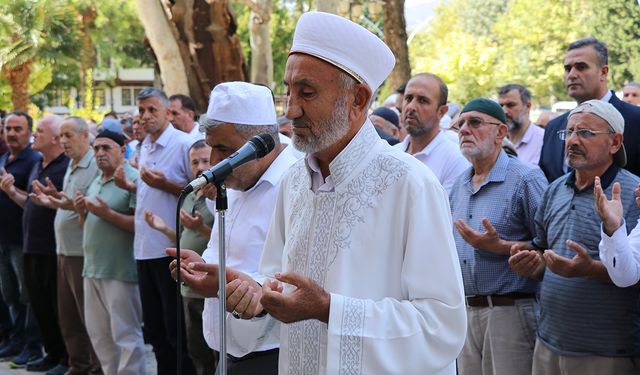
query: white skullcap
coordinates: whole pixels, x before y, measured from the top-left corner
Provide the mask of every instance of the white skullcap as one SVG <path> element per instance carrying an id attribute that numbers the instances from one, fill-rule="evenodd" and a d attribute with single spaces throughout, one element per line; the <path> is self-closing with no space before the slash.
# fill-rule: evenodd
<path id="1" fill-rule="evenodd" d="M 250 125 L 275 125 L 277 121 L 273 98 L 270 90 L 266 87 L 245 82 L 224 82 L 215 86 L 210 95 L 206 118 L 226 123 Z"/>
<path id="2" fill-rule="evenodd" d="M 590 113 L 595 115 L 606 121 L 613 132 L 617 133 L 624 134 L 625 120 L 619 111 L 612 105 L 610 103 L 595 99 L 584 102 L 580 104 L 569 113 L 569 118 L 575 114 L 580 113 Z M 626 165 L 626 152 L 623 144 L 614 157 L 614 161 L 618 166 L 623 167 Z"/>
<path id="3" fill-rule="evenodd" d="M 395 64 L 395 58 L 392 52 L 382 40 L 361 26 L 346 19 L 332 14 L 319 12 L 310 12 L 302 15 L 298 20 L 295 30 L 292 47 L 290 53 L 303 53 L 319 58 L 335 66 L 349 74 L 359 82 L 367 84 L 374 93 L 391 72 Z"/>

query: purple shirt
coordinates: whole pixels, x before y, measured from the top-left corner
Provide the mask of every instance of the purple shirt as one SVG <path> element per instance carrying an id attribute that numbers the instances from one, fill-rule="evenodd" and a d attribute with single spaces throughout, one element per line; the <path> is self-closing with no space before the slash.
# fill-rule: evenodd
<path id="1" fill-rule="evenodd" d="M 519 143 L 514 146 L 518 154 L 518 158 L 522 161 L 537 165 L 539 161 L 544 137 L 544 129 L 533 123 L 530 123 L 528 128 Z"/>

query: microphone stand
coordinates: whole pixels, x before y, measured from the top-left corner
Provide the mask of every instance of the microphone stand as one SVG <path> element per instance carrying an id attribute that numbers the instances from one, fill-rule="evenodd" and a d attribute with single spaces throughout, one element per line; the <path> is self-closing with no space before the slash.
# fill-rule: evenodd
<path id="1" fill-rule="evenodd" d="M 226 326 L 226 259 L 225 236 L 225 213 L 228 207 L 226 187 L 220 182 L 216 181 L 215 184 L 217 190 L 216 197 L 216 205 L 218 228 L 218 235 L 219 239 L 218 243 L 219 261 L 219 290 L 218 294 L 219 304 L 219 319 L 220 341 L 219 361 L 217 367 L 216 374 L 221 375 L 226 375 L 227 371 Z"/>

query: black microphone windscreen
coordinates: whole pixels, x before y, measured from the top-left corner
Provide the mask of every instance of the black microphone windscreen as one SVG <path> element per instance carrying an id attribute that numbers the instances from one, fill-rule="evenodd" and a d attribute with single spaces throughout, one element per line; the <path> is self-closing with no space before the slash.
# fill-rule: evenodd
<path id="1" fill-rule="evenodd" d="M 256 148 L 256 152 L 257 158 L 261 158 L 273 150 L 275 146 L 275 139 L 270 135 L 265 133 L 253 137 L 250 141 Z"/>

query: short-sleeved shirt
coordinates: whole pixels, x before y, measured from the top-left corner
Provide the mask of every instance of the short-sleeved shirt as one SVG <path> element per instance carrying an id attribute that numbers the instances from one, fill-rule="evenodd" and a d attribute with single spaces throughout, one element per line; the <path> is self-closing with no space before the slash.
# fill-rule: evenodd
<path id="1" fill-rule="evenodd" d="M 83 256 L 83 230 L 78 218 L 77 212 L 73 210 L 58 209 L 55 218 L 54 224 L 57 246 L 56 250 L 59 255 L 72 256 Z M 93 150 L 89 148 L 81 160 L 75 166 L 69 163 L 64 178 L 62 191 L 74 200 L 77 191 L 79 191 L 85 196 L 89 186 L 99 172 L 96 163 Z"/>
<path id="2" fill-rule="evenodd" d="M 54 230 L 54 219 L 56 215 L 56 210 L 35 204 L 31 199 L 26 200 L 22 218 L 23 220 L 23 249 L 26 254 L 45 255 L 56 255 L 56 240 Z M 42 162 L 36 164 L 33 168 L 28 179 L 27 192 L 32 194 L 33 190 L 31 184 L 35 180 L 39 181 L 41 184 L 46 185 L 46 178 L 49 178 L 57 190 L 61 190 L 65 173 L 70 160 L 63 152 L 58 157 L 50 162 L 47 166 L 43 168 Z"/>
<path id="3" fill-rule="evenodd" d="M 84 251 L 84 258 L 83 277 L 102 279 L 113 279 L 128 282 L 137 282 L 137 273 L 133 250 L 134 234 L 89 212 L 85 220 L 83 241 Z M 117 187 L 113 177 L 103 182 L 101 172 L 89 186 L 86 196 L 94 201 L 97 195 L 105 201 L 110 208 L 119 213 L 133 216 L 136 204 L 136 194 Z M 138 178 L 138 171 L 125 163 L 124 168 L 126 177 L 131 181 L 135 182 Z"/>
<path id="4" fill-rule="evenodd" d="M 440 131 L 428 145 L 424 149 L 412 155 L 430 168 L 446 191 L 450 193 L 459 177 L 470 165 L 468 161 L 462 154 L 457 143 L 449 141 L 443 131 Z M 411 137 L 407 136 L 403 141 L 393 146 L 402 151 L 406 152 L 409 146 Z"/>
<path id="5" fill-rule="evenodd" d="M 461 219 L 474 230 L 482 232 L 486 230 L 482 223 L 483 218 L 488 218 L 502 239 L 510 241 L 531 241 L 535 235 L 535 214 L 547 186 L 547 180 L 539 168 L 524 162 L 501 151 L 486 180 L 475 190 L 472 183 L 473 167 L 469 169 L 461 175 L 450 196 L 450 202 L 453 220 Z M 466 295 L 501 295 L 515 292 L 533 293 L 537 291 L 537 282 L 529 278 L 518 275 L 508 266 L 509 255 L 498 254 L 482 249 L 475 248 L 465 241 L 454 227 L 453 231 L 461 267 Z"/>
<path id="6" fill-rule="evenodd" d="M 214 215 L 207 206 L 206 202 L 206 198 L 202 196 L 196 199 L 196 194 L 189 194 L 185 199 L 182 209 L 193 216 L 197 211 L 203 216 L 203 224 L 211 228 L 213 225 L 214 219 Z M 180 240 L 180 245 L 182 249 L 191 249 L 202 255 L 206 248 L 209 241 L 209 237 L 205 237 L 199 232 L 183 227 Z M 203 298 L 202 296 L 194 292 L 188 286 L 183 285 L 181 288 L 181 292 L 183 296 L 191 298 Z"/>
<path id="7" fill-rule="evenodd" d="M 176 246 L 166 236 L 150 227 L 144 219 L 144 210 L 149 210 L 160 217 L 167 223 L 175 222 L 176 209 L 178 197 L 162 190 L 150 187 L 140 178 L 137 182 L 137 205 L 135 213 L 135 233 L 134 252 L 136 260 L 155 259 L 166 257 L 165 248 Z M 190 181 L 190 167 L 188 157 L 188 149 L 194 142 L 193 138 L 188 134 L 178 130 L 169 124 L 159 138 L 154 143 L 149 134 L 143 141 L 139 163 L 139 167 L 162 172 L 168 181 L 185 185 Z"/>
<path id="8" fill-rule="evenodd" d="M 540 313 L 538 337 L 549 349 L 558 354 L 569 356 L 636 356 L 640 354 L 640 291 L 636 288 L 619 288 L 612 284 L 585 277 L 568 278 L 556 274 L 547 268 L 540 286 Z M 575 170 L 551 183 L 536 214 L 536 237 L 533 242 L 539 249 L 553 249 L 558 255 L 569 259 L 575 257 L 575 252 L 566 246 L 566 240 L 572 240 L 582 245 L 593 259 L 599 260 L 599 249 L 601 221 L 595 209 L 593 185 L 580 190 L 575 187 Z M 621 197 L 628 234 L 640 217 L 640 208 L 635 204 L 632 192 L 640 181 L 638 177 L 613 165 L 600 177 L 605 194 L 610 197 L 614 181 L 621 183 L 622 193 Z"/>
<path id="9" fill-rule="evenodd" d="M 22 217 L 23 209 L 10 198 L 4 191 L 0 190 L 0 242 L 7 244 L 13 244 L 22 247 L 23 241 L 22 221 L 17 219 Z M 32 149 L 29 144 L 11 160 L 9 160 L 10 152 L 8 151 L 0 156 L 0 168 L 4 168 L 6 172 L 12 174 L 15 180 L 14 187 L 26 192 L 29 176 L 34 166 L 40 162 L 42 158 L 40 154 Z"/>

